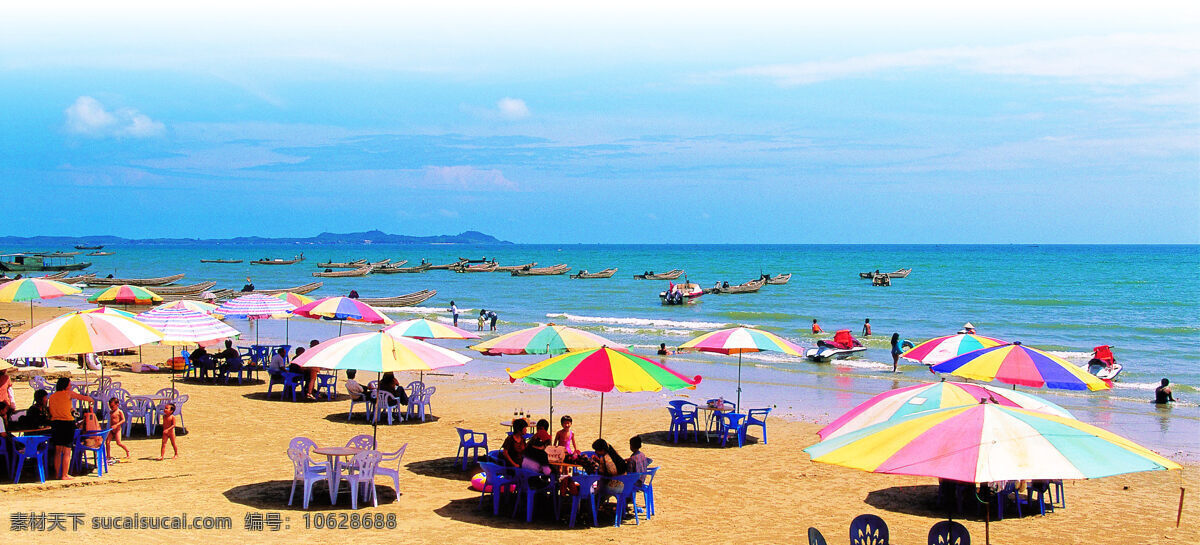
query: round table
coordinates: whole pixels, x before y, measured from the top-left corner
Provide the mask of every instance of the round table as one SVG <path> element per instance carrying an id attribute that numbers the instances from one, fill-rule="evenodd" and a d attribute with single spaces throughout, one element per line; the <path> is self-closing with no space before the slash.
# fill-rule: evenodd
<path id="1" fill-rule="evenodd" d="M 365 450 L 357 447 L 340 447 L 332 446 L 330 447 L 317 447 L 312 450 L 313 453 L 327 456 L 328 464 L 328 479 L 330 494 L 331 505 L 336 504 L 336 500 L 338 489 L 340 485 L 341 457 L 353 456 Z"/>

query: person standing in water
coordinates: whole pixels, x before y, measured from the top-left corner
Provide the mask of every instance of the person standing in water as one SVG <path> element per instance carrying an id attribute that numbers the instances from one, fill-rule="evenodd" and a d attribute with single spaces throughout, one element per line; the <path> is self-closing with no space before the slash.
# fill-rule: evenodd
<path id="1" fill-rule="evenodd" d="M 457 327 L 458 325 L 459 313 L 458 308 L 453 300 L 452 300 L 450 304 L 450 309 L 452 316 L 453 322 L 453 326 Z"/>
<path id="2" fill-rule="evenodd" d="M 893 372 L 898 372 L 898 361 L 900 356 L 904 351 L 906 347 L 910 348 L 914 347 L 913 343 L 907 340 L 901 340 L 898 333 L 893 333 L 890 342 L 890 348 L 893 361 Z"/>
<path id="3" fill-rule="evenodd" d="M 866 318 L 862 329 L 862 334 L 865 338 L 871 336 L 871 331 L 872 331 L 870 323 L 869 318 Z"/>
<path id="4" fill-rule="evenodd" d="M 811 330 L 813 334 L 819 334 L 824 332 L 822 328 L 818 325 L 817 319 L 813 318 L 812 323 Z"/>

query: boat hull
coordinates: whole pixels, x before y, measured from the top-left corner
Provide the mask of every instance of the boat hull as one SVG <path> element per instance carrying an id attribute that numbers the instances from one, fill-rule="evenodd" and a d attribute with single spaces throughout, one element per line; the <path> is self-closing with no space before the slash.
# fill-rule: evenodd
<path id="1" fill-rule="evenodd" d="M 846 349 L 827 346 L 821 346 L 816 348 L 811 348 L 806 351 L 805 357 L 811 361 L 820 362 L 827 362 L 836 359 L 843 359 L 855 356 L 867 350 L 866 347 L 854 347 Z"/>

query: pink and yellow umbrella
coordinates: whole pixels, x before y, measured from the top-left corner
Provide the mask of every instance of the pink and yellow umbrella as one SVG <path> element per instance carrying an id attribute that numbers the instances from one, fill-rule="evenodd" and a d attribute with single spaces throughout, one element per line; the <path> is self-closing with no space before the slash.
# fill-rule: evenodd
<path id="1" fill-rule="evenodd" d="M 973 334 L 956 334 L 935 338 L 922 342 L 900 355 L 903 358 L 931 365 L 940 363 L 957 356 L 976 350 L 1007 344 L 1005 341 Z"/>
<path id="2" fill-rule="evenodd" d="M 193 300 L 179 300 L 163 304 L 156 307 L 152 310 L 184 309 L 211 315 L 215 313 L 217 306 L 212 304 Z"/>
<path id="3" fill-rule="evenodd" d="M 551 323 L 517 331 L 496 337 L 469 347 L 486 355 L 557 354 L 574 351 L 589 350 L 603 347 L 622 348 L 626 347 L 598 335 L 577 329 Z"/>
<path id="4" fill-rule="evenodd" d="M 73 312 L 48 321 L 25 332 L 0 349 L 0 359 L 19 358 L 36 358 L 93 353 L 133 347 L 162 340 L 163 336 L 159 331 L 136 320 L 112 314 Z"/>
<path id="5" fill-rule="evenodd" d="M 947 373 L 975 380 L 986 381 L 996 380 L 1007 384 L 1071 390 L 1099 390 L 1110 389 L 1111 385 L 1080 368 L 1058 357 L 1017 343 L 981 349 L 958 356 L 931 367 L 932 372 Z"/>
<path id="6" fill-rule="evenodd" d="M 270 296 L 286 302 L 296 307 L 300 307 L 312 303 L 314 299 L 301 294 L 299 294 L 292 292 L 283 292 L 272 296 Z"/>
<path id="7" fill-rule="evenodd" d="M 742 327 L 736 327 L 708 333 L 688 341 L 679 346 L 679 350 L 691 350 L 724 354 L 738 354 L 737 408 L 741 408 L 740 397 L 741 389 L 741 369 L 742 365 L 741 354 L 766 351 L 778 352 L 799 357 L 804 355 L 804 349 L 798 345 L 769 332 L 757 329 Z"/>
<path id="8" fill-rule="evenodd" d="M 30 326 L 34 326 L 33 300 L 57 298 L 63 296 L 81 293 L 79 288 L 60 282 L 38 278 L 24 278 L 5 282 L 0 285 L 0 302 L 30 302 Z"/>
<path id="9" fill-rule="evenodd" d="M 398 322 L 383 329 L 386 333 L 396 336 L 407 337 L 419 339 L 479 339 L 479 335 L 453 326 L 426 319 L 414 319 Z"/>
<path id="10" fill-rule="evenodd" d="M 89 302 L 98 303 L 109 303 L 142 305 L 154 303 L 162 301 L 162 297 L 147 289 L 139 286 L 125 285 L 120 285 L 111 287 L 93 295 L 87 299 Z"/>
<path id="11" fill-rule="evenodd" d="M 309 318 L 361 322 L 379 324 L 393 324 L 392 320 L 381 312 L 373 307 L 356 299 L 339 296 L 320 299 L 301 306 L 291 312 L 296 315 Z"/>

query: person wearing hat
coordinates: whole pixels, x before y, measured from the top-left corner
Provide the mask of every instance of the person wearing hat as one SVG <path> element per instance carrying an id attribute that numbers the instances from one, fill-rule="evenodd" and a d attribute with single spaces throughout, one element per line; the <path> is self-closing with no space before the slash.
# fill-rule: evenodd
<path id="1" fill-rule="evenodd" d="M 975 326 L 968 322 L 963 325 L 963 329 L 959 331 L 958 330 L 958 334 L 976 334 Z"/>

